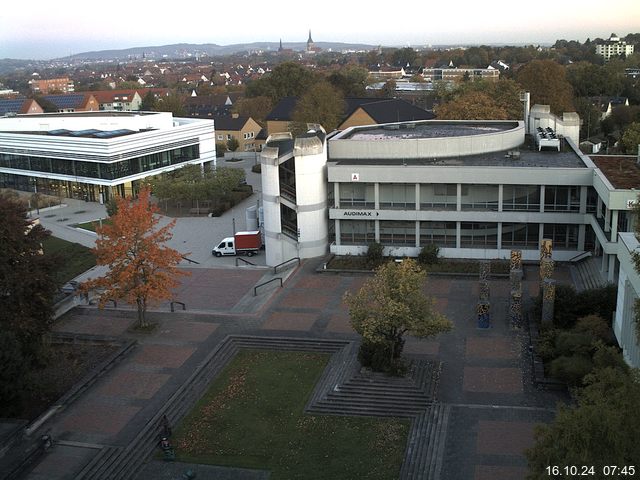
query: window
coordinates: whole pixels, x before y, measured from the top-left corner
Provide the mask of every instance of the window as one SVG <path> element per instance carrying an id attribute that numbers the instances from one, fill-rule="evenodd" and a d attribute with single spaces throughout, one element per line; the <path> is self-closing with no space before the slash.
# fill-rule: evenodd
<path id="1" fill-rule="evenodd" d="M 384 245 L 412 246 L 416 245 L 415 240 L 416 226 L 414 221 L 380 221 L 380 243 Z"/>
<path id="2" fill-rule="evenodd" d="M 497 223 L 487 223 L 461 222 L 461 246 L 468 248 L 497 248 Z"/>
<path id="3" fill-rule="evenodd" d="M 222 134 L 218 134 L 217 137 L 217 139 L 222 141 L 223 139 L 224 141 L 224 136 Z"/>
<path id="4" fill-rule="evenodd" d="M 537 249 L 539 244 L 539 224 L 513 223 L 502 223 L 502 248 L 512 248 Z"/>
<path id="5" fill-rule="evenodd" d="M 423 210 L 457 210 L 457 184 L 420 184 L 420 208 Z"/>
<path id="6" fill-rule="evenodd" d="M 379 201 L 380 208 L 391 209 L 415 209 L 415 184 L 380 184 L 379 187 L 380 203 Z"/>
<path id="7" fill-rule="evenodd" d="M 461 206 L 462 210 L 473 210 L 494 211 L 498 211 L 498 185 L 462 185 L 462 193 Z"/>
<path id="8" fill-rule="evenodd" d="M 540 186 L 520 185 L 503 185 L 503 211 L 539 211 L 540 207 Z"/>
<path id="9" fill-rule="evenodd" d="M 226 136 L 227 140 L 230 140 L 234 137 L 230 134 L 227 134 Z"/>
<path id="10" fill-rule="evenodd" d="M 456 247 L 456 222 L 442 222 L 422 221 L 420 224 L 420 246 L 424 246 L 432 244 L 436 245 L 439 247 Z"/>
<path id="11" fill-rule="evenodd" d="M 545 200 L 544 211 L 552 211 L 579 212 L 580 204 L 580 186 L 545 186 Z"/>
<path id="12" fill-rule="evenodd" d="M 342 183 L 339 185 L 340 197 L 340 208 L 366 208 L 373 209 L 375 206 L 374 195 L 375 197 L 374 184 L 351 182 L 353 183 Z"/>
<path id="13" fill-rule="evenodd" d="M 554 249 L 577 249 L 578 243 L 578 225 L 558 224 L 545 224 L 543 236 L 552 240 Z"/>
<path id="14" fill-rule="evenodd" d="M 375 242 L 375 221 L 365 220 L 340 220 L 340 242 L 344 245 L 366 245 Z"/>

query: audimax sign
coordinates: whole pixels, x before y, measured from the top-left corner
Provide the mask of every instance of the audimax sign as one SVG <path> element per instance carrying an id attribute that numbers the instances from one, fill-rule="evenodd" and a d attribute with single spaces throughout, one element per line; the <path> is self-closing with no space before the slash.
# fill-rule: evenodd
<path id="1" fill-rule="evenodd" d="M 346 217 L 367 217 L 365 218 L 375 217 L 379 216 L 379 212 L 372 211 L 352 210 L 348 210 L 343 212 L 343 216 Z"/>

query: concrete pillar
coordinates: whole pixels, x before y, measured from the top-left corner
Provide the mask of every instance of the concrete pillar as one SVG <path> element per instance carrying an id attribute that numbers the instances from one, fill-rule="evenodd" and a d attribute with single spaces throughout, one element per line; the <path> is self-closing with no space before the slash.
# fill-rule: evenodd
<path id="1" fill-rule="evenodd" d="M 459 222 L 456 222 L 456 248 L 460 249 L 461 247 L 461 222 L 457 221 Z"/>
<path id="2" fill-rule="evenodd" d="M 420 247 L 420 221 L 416 221 L 415 224 L 415 245 L 416 247 Z"/>
<path id="3" fill-rule="evenodd" d="M 420 196 L 420 185 L 421 184 L 417 183 L 415 185 L 415 210 L 420 210 L 420 201 L 421 203 Z"/>
<path id="4" fill-rule="evenodd" d="M 335 242 L 336 246 L 340 246 L 341 244 L 341 237 L 340 220 L 331 220 L 329 221 L 334 221 L 335 227 Z"/>
<path id="5" fill-rule="evenodd" d="M 498 212 L 502 212 L 503 210 L 503 197 L 504 193 L 503 189 L 504 185 L 500 184 L 498 187 Z M 498 242 L 500 245 L 500 236 Z"/>
<path id="6" fill-rule="evenodd" d="M 596 214 L 596 218 L 601 218 L 602 216 L 602 211 L 603 203 L 601 198 L 598 194 L 597 203 Z"/>
<path id="7" fill-rule="evenodd" d="M 601 268 L 600 270 L 602 274 L 605 274 L 607 271 L 607 267 L 608 255 L 604 253 L 604 248 L 603 248 L 601 264 Z"/>
<path id="8" fill-rule="evenodd" d="M 605 205 L 605 212 L 604 219 L 605 217 L 604 225 L 604 229 L 605 233 L 611 231 L 611 223 L 610 225 L 611 219 L 611 210 L 609 210 Z"/>
<path id="9" fill-rule="evenodd" d="M 543 294 L 542 315 L 542 320 L 541 318 L 543 324 L 551 324 L 553 321 L 554 311 L 555 293 L 556 283 L 554 279 L 548 279 L 544 282 L 542 290 Z"/>
<path id="10" fill-rule="evenodd" d="M 617 240 L 618 226 L 618 217 L 619 213 L 618 210 L 614 210 L 612 211 L 611 212 L 611 239 L 610 237 L 611 242 L 616 242 Z"/>
<path id="11" fill-rule="evenodd" d="M 580 208 L 579 213 L 584 214 L 588 213 L 587 212 L 587 205 L 588 187 L 586 186 L 581 186 L 580 191 Z"/>
<path id="12" fill-rule="evenodd" d="M 376 243 L 380 243 L 380 229 L 379 220 L 375 220 L 375 241 Z"/>
<path id="13" fill-rule="evenodd" d="M 578 235 L 578 251 L 584 251 L 585 249 L 586 229 L 586 225 L 582 224 L 577 228 L 579 228 Z"/>
<path id="14" fill-rule="evenodd" d="M 497 249 L 500 250 L 502 249 L 502 224 L 500 221 L 497 225 Z"/>
<path id="15" fill-rule="evenodd" d="M 334 200 L 335 208 L 341 208 L 340 205 L 340 187 L 338 182 L 334 182 Z"/>
<path id="16" fill-rule="evenodd" d="M 540 205 L 539 212 L 542 213 L 544 212 L 545 196 L 545 185 L 541 185 L 540 190 Z"/>
<path id="17" fill-rule="evenodd" d="M 615 277 L 616 255 L 608 255 L 609 259 L 608 273 L 607 278 L 608 282 L 613 283 L 615 279 Z"/>
<path id="18" fill-rule="evenodd" d="M 459 182 L 457 185 L 457 192 L 456 196 L 457 204 L 456 209 L 457 211 L 461 211 L 462 195 L 462 186 Z"/>
<path id="19" fill-rule="evenodd" d="M 377 183 L 374 183 L 374 206 L 375 210 L 379 210 L 380 201 L 379 194 L 379 183 L 375 182 Z"/>

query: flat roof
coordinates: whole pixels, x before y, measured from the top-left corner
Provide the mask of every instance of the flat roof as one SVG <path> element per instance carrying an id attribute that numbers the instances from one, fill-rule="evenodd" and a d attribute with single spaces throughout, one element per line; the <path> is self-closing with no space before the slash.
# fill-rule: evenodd
<path id="1" fill-rule="evenodd" d="M 640 189 L 640 167 L 637 162 L 637 157 L 633 156 L 606 156 L 594 155 L 589 157 L 603 173 L 615 189 Z"/>
<path id="2" fill-rule="evenodd" d="M 518 127 L 518 122 L 511 121 L 497 122 L 478 121 L 452 122 L 432 120 L 424 122 L 409 122 L 366 127 L 356 127 L 346 135 L 340 136 L 341 140 L 379 141 L 405 139 L 437 138 L 446 137 L 455 137 L 490 134 L 510 130 Z"/>
<path id="3" fill-rule="evenodd" d="M 156 115 L 161 112 L 115 111 L 101 110 L 103 111 L 77 112 L 61 112 L 47 113 L 29 114 L 19 115 L 16 117 L 29 118 L 52 118 L 60 117 L 64 118 L 75 117 L 130 117 L 152 115 Z"/>
<path id="4" fill-rule="evenodd" d="M 580 156 L 567 146 L 560 152 L 554 149 L 538 151 L 537 148 L 525 144 L 516 150 L 506 150 L 495 152 L 464 156 L 434 158 L 390 159 L 340 159 L 332 158 L 329 150 L 329 162 L 334 162 L 338 165 L 360 165 L 383 166 L 405 165 L 414 166 L 440 166 L 497 167 L 540 168 L 588 168 Z M 518 153 L 513 155 L 514 151 Z"/>

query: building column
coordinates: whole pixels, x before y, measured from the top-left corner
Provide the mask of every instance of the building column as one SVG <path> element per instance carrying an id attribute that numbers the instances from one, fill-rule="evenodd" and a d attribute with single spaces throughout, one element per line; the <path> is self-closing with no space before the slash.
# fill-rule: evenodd
<path id="1" fill-rule="evenodd" d="M 545 185 L 541 185 L 540 190 L 540 203 L 539 212 L 542 213 L 544 212 L 545 196 Z M 542 235 L 540 238 L 542 239 Z"/>
<path id="2" fill-rule="evenodd" d="M 374 184 L 374 206 L 375 210 L 379 210 L 380 201 L 379 196 L 379 183 L 377 182 L 375 183 Z M 378 238 L 378 236 L 376 233 L 376 238 Z M 365 190 L 365 196 L 366 194 L 366 188 Z M 377 221 L 376 224 L 377 226 Z M 378 241 L 380 240 L 375 240 Z"/>
<path id="3" fill-rule="evenodd" d="M 375 220 L 375 241 L 376 243 L 380 243 L 380 229 L 379 220 Z"/>
<path id="4" fill-rule="evenodd" d="M 581 186 L 580 191 L 580 208 L 579 213 L 582 214 L 586 214 L 587 212 L 587 204 L 588 188 L 585 186 Z"/>
<path id="5" fill-rule="evenodd" d="M 502 222 L 498 222 L 497 225 L 497 249 L 500 250 L 502 249 L 502 238 L 501 240 L 502 234 Z"/>
<path id="6" fill-rule="evenodd" d="M 415 185 L 415 210 L 418 211 L 420 210 L 420 185 L 421 184 L 417 183 Z"/>
<path id="7" fill-rule="evenodd" d="M 605 233 L 610 232 L 611 230 L 611 223 L 610 225 L 611 219 L 611 210 L 609 210 L 605 205 L 604 225 L 604 229 Z"/>
<path id="8" fill-rule="evenodd" d="M 459 182 L 457 185 L 456 204 L 456 209 L 459 213 L 461 210 L 461 204 L 462 198 L 461 200 L 462 194 L 462 186 Z"/>
<path id="9" fill-rule="evenodd" d="M 341 240 L 340 221 L 336 219 L 337 220 L 333 220 L 335 225 L 335 230 L 334 228 L 335 236 L 335 242 L 336 246 L 340 246 L 341 244 Z"/>
<path id="10" fill-rule="evenodd" d="M 415 223 L 415 245 L 416 247 L 420 247 L 420 222 L 418 219 Z"/>
<path id="11" fill-rule="evenodd" d="M 607 268 L 608 254 L 604 253 L 604 247 L 602 256 L 600 272 L 603 274 L 604 274 L 607 272 Z"/>
<path id="12" fill-rule="evenodd" d="M 608 255 L 609 259 L 608 271 L 608 275 L 607 278 L 608 282 L 613 283 L 614 281 L 615 275 L 616 255 Z"/>
<path id="13" fill-rule="evenodd" d="M 610 241 L 612 242 L 616 242 L 617 240 L 618 226 L 618 217 L 619 213 L 618 210 L 609 211 L 611 212 L 611 236 Z"/>
<path id="14" fill-rule="evenodd" d="M 578 250 L 580 251 L 584 251 L 585 249 L 586 228 L 586 225 L 582 224 L 580 226 L 579 224 L 578 241 Z"/>
<path id="15" fill-rule="evenodd" d="M 339 183 L 335 181 L 334 186 L 334 200 L 335 208 L 340 208 L 340 190 Z"/>
<path id="16" fill-rule="evenodd" d="M 603 203 L 601 198 L 598 194 L 596 213 L 596 218 L 601 218 L 602 216 L 602 209 Z"/>
<path id="17" fill-rule="evenodd" d="M 544 235 L 544 225 L 545 224 L 541 223 L 539 225 L 539 234 L 538 245 L 541 245 L 542 243 L 543 238 L 545 238 Z"/>
<path id="18" fill-rule="evenodd" d="M 500 184 L 498 187 L 498 212 L 502 212 L 503 210 L 503 184 Z M 500 227 L 501 229 L 501 225 L 500 223 Z"/>
<path id="19" fill-rule="evenodd" d="M 461 247 L 461 222 L 457 221 L 459 222 L 456 222 L 456 248 L 460 249 Z"/>

